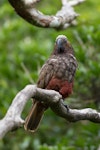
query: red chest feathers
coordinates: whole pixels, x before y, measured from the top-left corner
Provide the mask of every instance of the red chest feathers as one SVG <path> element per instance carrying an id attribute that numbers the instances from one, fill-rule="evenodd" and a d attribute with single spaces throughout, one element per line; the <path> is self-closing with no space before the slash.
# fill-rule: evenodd
<path id="1" fill-rule="evenodd" d="M 51 89 L 59 92 L 62 96 L 64 98 L 68 97 L 72 92 L 73 87 L 73 83 L 74 82 L 70 83 L 67 81 L 62 81 L 61 79 L 53 78 L 52 78 L 48 85 L 46 89 Z"/>

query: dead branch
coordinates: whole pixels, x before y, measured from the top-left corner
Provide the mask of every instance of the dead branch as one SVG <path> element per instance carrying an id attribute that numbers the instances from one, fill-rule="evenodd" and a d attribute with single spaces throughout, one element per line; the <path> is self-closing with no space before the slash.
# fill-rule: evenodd
<path id="1" fill-rule="evenodd" d="M 24 120 L 21 117 L 22 112 L 28 100 L 33 97 L 34 98 L 42 101 L 45 103 L 47 103 L 54 112 L 61 117 L 62 117 L 69 121 L 70 122 L 74 122 L 82 120 L 89 120 L 96 123 L 100 123 L 100 113 L 95 110 L 94 110 L 90 108 L 86 108 L 81 110 L 73 109 L 69 108 L 65 106 L 62 100 L 62 96 L 57 92 L 52 90 L 47 90 L 38 88 L 34 85 L 28 85 L 16 95 L 4 118 L 0 120 L 0 138 L 3 138 L 7 132 L 8 132 L 16 128 L 18 128 L 24 124 Z"/>
<path id="2" fill-rule="evenodd" d="M 74 10 L 73 6 L 77 5 L 83 2 L 85 1 L 83 0 L 70 0 L 72 1 L 65 0 L 61 0 L 62 4 L 61 10 L 59 10 L 56 14 L 51 16 L 47 15 L 45 15 L 41 12 L 35 8 L 35 4 L 39 2 L 41 0 L 8 0 L 15 10 L 19 16 L 20 16 L 27 21 L 33 25 L 40 27 L 49 28 L 61 29 L 65 29 L 74 24 L 75 24 L 75 20 L 78 15 Z"/>

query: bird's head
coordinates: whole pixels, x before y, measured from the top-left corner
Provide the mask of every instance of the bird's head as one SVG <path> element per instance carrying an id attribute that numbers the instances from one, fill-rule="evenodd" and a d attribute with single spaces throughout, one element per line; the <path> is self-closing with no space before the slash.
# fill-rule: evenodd
<path id="1" fill-rule="evenodd" d="M 70 43 L 65 35 L 59 35 L 56 39 L 54 49 L 53 54 L 62 54 L 69 53 L 73 53 L 73 49 Z"/>

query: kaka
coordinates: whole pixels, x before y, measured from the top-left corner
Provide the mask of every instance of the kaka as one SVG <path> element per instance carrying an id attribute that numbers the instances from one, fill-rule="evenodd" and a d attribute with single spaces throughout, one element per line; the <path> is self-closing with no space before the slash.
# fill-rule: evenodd
<path id="1" fill-rule="evenodd" d="M 40 72 L 39 78 L 37 83 L 37 87 L 45 89 L 48 89 L 57 91 L 62 95 L 63 99 L 64 99 L 69 96 L 72 93 L 74 78 L 77 66 L 77 63 L 76 58 L 75 58 L 73 49 L 70 43 L 66 37 L 67 36 L 62 35 L 59 35 L 56 39 L 54 49 L 50 57 L 43 66 Z M 25 121 L 25 125 L 24 126 L 26 130 L 33 132 L 35 132 L 45 111 L 47 106 L 42 102 L 35 100 L 33 100 L 33 105 Z"/>

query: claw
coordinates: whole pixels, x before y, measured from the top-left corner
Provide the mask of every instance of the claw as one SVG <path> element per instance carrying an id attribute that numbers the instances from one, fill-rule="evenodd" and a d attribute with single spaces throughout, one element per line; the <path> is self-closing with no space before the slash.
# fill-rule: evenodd
<path id="1" fill-rule="evenodd" d="M 60 100 L 62 104 L 66 107 L 68 113 L 69 109 L 69 108 L 67 104 L 64 104 L 64 100 L 62 99 Z"/>

